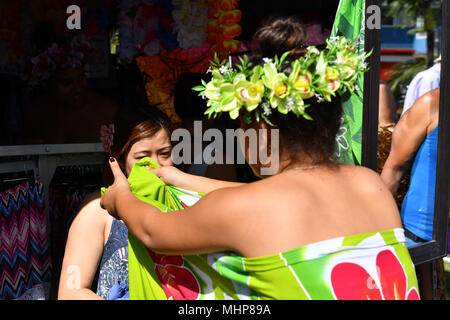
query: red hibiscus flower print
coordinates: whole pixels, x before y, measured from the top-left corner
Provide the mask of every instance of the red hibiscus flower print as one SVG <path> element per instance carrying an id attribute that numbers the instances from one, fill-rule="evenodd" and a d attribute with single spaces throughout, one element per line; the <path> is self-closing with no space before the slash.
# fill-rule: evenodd
<path id="1" fill-rule="evenodd" d="M 364 268 L 357 264 L 348 262 L 344 263 L 340 263 L 333 267 L 331 274 L 331 281 L 333 290 L 337 299 L 350 300 L 420 300 L 417 289 L 413 287 L 407 293 L 407 278 L 403 267 L 397 257 L 389 250 L 384 250 L 379 253 L 376 259 L 377 271 L 381 288 L 378 287 L 374 280 Z"/>
<path id="2" fill-rule="evenodd" d="M 182 201 L 180 201 L 180 202 L 184 209 L 187 209 L 189 207 Z"/>
<path id="3" fill-rule="evenodd" d="M 155 271 L 162 285 L 164 291 L 168 299 L 172 298 L 175 300 L 196 300 L 200 294 L 200 288 L 197 280 L 191 271 L 184 266 L 184 262 L 182 256 L 172 256 L 160 255 L 148 250 L 149 253 L 155 265 Z"/>

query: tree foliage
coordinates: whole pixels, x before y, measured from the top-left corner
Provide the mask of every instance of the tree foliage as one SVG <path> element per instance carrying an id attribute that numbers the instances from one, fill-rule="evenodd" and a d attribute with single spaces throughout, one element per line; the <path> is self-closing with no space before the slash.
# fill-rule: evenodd
<path id="1" fill-rule="evenodd" d="M 403 87 L 410 83 L 414 77 L 417 73 L 426 69 L 426 59 L 422 57 L 410 59 L 402 63 L 398 63 L 391 68 L 393 74 L 387 82 L 391 90 L 395 96 L 400 94 Z"/>
<path id="2" fill-rule="evenodd" d="M 427 66 L 431 66 L 435 58 L 434 55 L 434 31 L 439 25 L 441 19 L 440 18 L 442 14 L 442 0 L 384 0 L 384 2 L 387 6 L 386 15 L 389 16 L 394 17 L 401 14 L 405 14 L 413 23 L 414 28 L 409 31 L 410 35 L 421 32 L 427 34 Z M 423 25 L 416 26 L 416 23 L 419 17 L 423 18 Z M 398 27 L 411 27 L 411 25 L 404 25 Z"/>
<path id="3" fill-rule="evenodd" d="M 403 25 L 397 26 L 402 28 L 413 27 L 408 34 L 422 33 L 426 33 L 427 37 L 427 54 L 426 58 L 421 57 L 413 58 L 401 63 L 396 64 L 392 69 L 392 77 L 387 81 L 393 93 L 397 95 L 401 93 L 402 88 L 409 84 L 417 73 L 432 65 L 435 58 L 434 53 L 434 31 L 440 24 L 442 12 L 442 0 L 384 0 L 387 9 L 385 15 L 393 17 L 403 14 L 414 24 L 410 25 Z M 418 18 L 423 18 L 423 25 L 416 26 Z"/>

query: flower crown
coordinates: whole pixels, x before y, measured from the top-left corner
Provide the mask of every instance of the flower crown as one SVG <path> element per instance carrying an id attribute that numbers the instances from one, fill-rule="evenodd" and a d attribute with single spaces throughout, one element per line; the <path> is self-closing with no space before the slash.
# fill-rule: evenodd
<path id="1" fill-rule="evenodd" d="M 352 93 L 359 90 L 357 80 L 359 73 L 368 71 L 368 66 L 365 60 L 371 53 L 359 55 L 357 46 L 351 41 L 343 37 L 335 37 L 327 40 L 327 47 L 320 52 L 315 46 L 308 47 L 305 55 L 291 62 L 285 61 L 290 52 L 283 54 L 280 59 L 276 55 L 274 59 L 263 58 L 264 64 L 253 66 L 246 56 L 239 58 L 240 64 L 233 68 L 231 59 L 218 62 L 217 54 L 208 71 L 212 73 L 212 80 L 207 83 L 202 80 L 202 85 L 193 88 L 202 98 L 207 100 L 207 108 L 206 115 L 215 117 L 222 112 L 229 112 L 231 119 L 235 119 L 239 117 L 241 109 L 249 113 L 254 111 L 257 122 L 261 118 L 273 126 L 267 118 L 275 109 L 282 114 L 294 113 L 297 117 L 301 116 L 309 120 L 313 120 L 304 110 L 311 105 L 305 104 L 306 99 L 316 98 L 317 102 L 330 101 L 332 96 L 341 95 L 348 91 Z M 251 118 L 247 117 L 247 122 L 251 122 Z M 279 71 L 289 69 L 289 72 Z M 286 68 L 290 62 L 290 69 Z"/>
<path id="2" fill-rule="evenodd" d="M 83 38 L 74 38 L 70 43 L 63 46 L 53 43 L 48 49 L 37 56 L 31 59 L 31 69 L 28 75 L 28 81 L 31 86 L 36 86 L 49 79 L 57 68 L 76 67 L 82 66 L 85 61 L 93 51 L 93 49 L 89 43 Z"/>

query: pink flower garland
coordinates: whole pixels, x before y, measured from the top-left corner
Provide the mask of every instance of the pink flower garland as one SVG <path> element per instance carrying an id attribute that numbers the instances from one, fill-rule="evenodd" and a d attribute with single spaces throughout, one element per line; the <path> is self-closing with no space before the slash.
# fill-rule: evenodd
<path id="1" fill-rule="evenodd" d="M 78 67 L 83 65 L 87 57 L 93 50 L 89 43 L 83 39 L 74 38 L 71 43 L 60 47 L 55 43 L 50 46 L 46 51 L 31 59 L 32 66 L 28 76 L 28 80 L 31 86 L 36 86 L 49 79 L 57 68 L 71 68 Z"/>

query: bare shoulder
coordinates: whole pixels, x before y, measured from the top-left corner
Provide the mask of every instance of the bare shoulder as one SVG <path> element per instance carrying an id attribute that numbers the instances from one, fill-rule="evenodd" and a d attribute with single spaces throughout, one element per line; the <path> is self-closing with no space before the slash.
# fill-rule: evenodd
<path id="1" fill-rule="evenodd" d="M 336 190 L 341 190 L 345 189 L 349 192 L 370 198 L 377 194 L 385 194 L 390 196 L 390 193 L 378 174 L 374 171 L 365 167 L 349 165 L 339 165 L 337 169 L 333 169 L 313 172 L 306 172 L 294 174 L 279 174 L 262 180 L 237 187 L 220 189 L 211 193 L 209 197 L 218 203 L 226 204 L 227 211 L 231 210 L 251 212 L 265 210 L 276 203 L 277 208 L 283 203 L 290 203 L 289 206 L 292 207 L 291 201 L 302 199 L 302 201 L 296 201 L 296 206 L 301 207 L 309 204 L 308 200 L 316 201 L 324 191 L 324 188 Z"/>
<path id="2" fill-rule="evenodd" d="M 366 167 L 362 166 L 345 164 L 340 164 L 339 166 L 339 170 L 343 171 L 342 172 L 355 174 L 364 175 L 370 177 L 377 176 L 377 173 L 374 171 Z"/>
<path id="3" fill-rule="evenodd" d="M 386 83 L 380 83 L 380 94 L 386 95 L 387 96 L 391 96 L 392 94 L 392 93 L 389 87 Z"/>
<path id="4" fill-rule="evenodd" d="M 99 191 L 94 191 L 86 196 L 82 201 L 80 205 L 80 208 L 82 208 L 86 206 L 93 206 L 97 203 L 100 207 L 100 199 L 101 195 Z"/>
<path id="5" fill-rule="evenodd" d="M 428 98 L 428 102 L 430 103 L 430 108 L 432 112 L 437 113 L 439 112 L 440 98 L 440 88 L 439 88 L 431 91 L 426 94 Z"/>
<path id="6" fill-rule="evenodd" d="M 440 88 L 429 91 L 417 99 L 417 101 L 422 103 L 429 104 L 434 104 L 439 101 L 440 95 Z"/>
<path id="7" fill-rule="evenodd" d="M 107 241 L 110 230 L 112 220 L 108 217 L 108 213 L 100 207 L 100 200 L 98 192 L 94 192 L 86 197 L 83 201 L 78 212 L 71 225 L 69 231 L 67 241 L 65 256 L 64 261 L 68 257 L 69 261 L 76 260 L 76 263 L 85 263 L 84 267 L 88 268 L 93 267 L 92 276 L 94 276 L 96 267 L 101 256 L 103 246 Z"/>
<path id="8" fill-rule="evenodd" d="M 248 212 L 253 210 L 256 207 L 261 204 L 261 195 L 266 194 L 268 188 L 264 188 L 265 183 L 264 181 L 260 181 L 235 187 L 222 188 L 209 193 L 204 197 L 207 201 L 208 205 L 214 204 L 214 210 L 219 216 L 222 212 L 224 217 L 228 217 L 232 214 L 237 214 L 241 212 Z"/>
<path id="9" fill-rule="evenodd" d="M 108 220 L 109 215 L 107 211 L 101 208 L 100 203 L 100 192 L 97 191 L 87 195 L 80 204 L 80 208 L 75 219 L 79 222 L 88 223 L 95 223 L 100 225 L 105 226 Z"/>
<path id="10" fill-rule="evenodd" d="M 412 129 L 416 129 L 421 130 L 426 133 L 429 133 L 430 128 L 434 128 L 437 124 L 439 115 L 440 93 L 440 89 L 435 89 L 425 94 L 416 100 L 412 107 L 405 112 L 396 126 L 396 129 L 400 130 L 403 129 L 407 130 Z"/>
<path id="11" fill-rule="evenodd" d="M 437 111 L 439 107 L 440 89 L 435 89 L 423 95 L 416 100 L 414 104 L 405 114 L 412 116 L 417 116 L 419 117 L 425 115 L 431 111 Z"/>
<path id="12" fill-rule="evenodd" d="M 376 189 L 384 189 L 386 188 L 379 174 L 371 169 L 362 166 L 350 165 L 340 165 L 340 170 L 346 177 L 347 175 L 350 182 L 355 182 L 358 187 L 363 187 L 365 191 Z"/>

